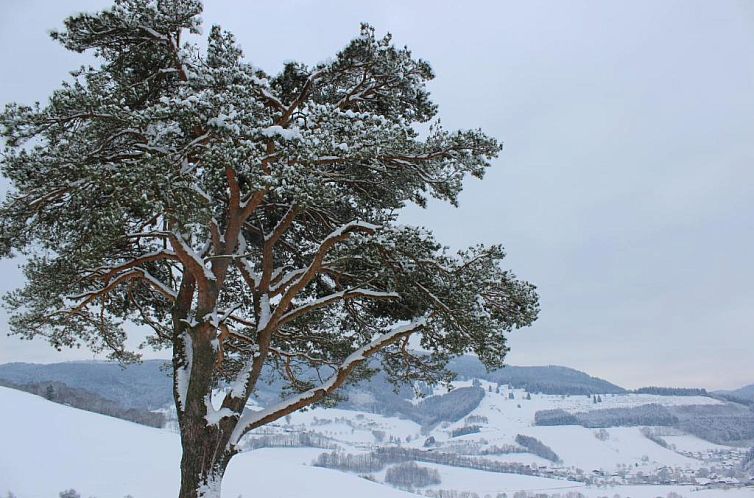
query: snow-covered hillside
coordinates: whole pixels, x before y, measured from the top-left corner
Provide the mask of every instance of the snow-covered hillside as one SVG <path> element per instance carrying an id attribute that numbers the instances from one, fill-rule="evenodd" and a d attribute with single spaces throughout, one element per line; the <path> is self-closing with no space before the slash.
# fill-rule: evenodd
<path id="1" fill-rule="evenodd" d="M 368 455 L 377 448 L 391 447 L 420 452 L 428 458 L 452 452 L 464 458 L 481 458 L 485 461 L 520 464 L 528 475 L 489 471 L 419 459 L 419 466 L 437 470 L 442 482 L 422 488 L 419 493 L 426 494 L 455 491 L 476 493 L 480 497 L 512 496 L 520 490 L 547 494 L 578 492 L 588 497 L 613 496 L 640 498 L 664 497 L 672 491 L 687 497 L 714 498 L 736 498 L 754 495 L 754 488 L 710 489 L 678 484 L 633 486 L 615 476 L 650 474 L 678 468 L 694 476 L 712 454 L 728 458 L 738 450 L 675 432 L 664 437 L 673 445 L 666 449 L 645 436 L 637 427 L 619 427 L 598 431 L 577 426 L 533 427 L 535 410 L 567 407 L 578 412 L 592 409 L 596 403 L 584 396 L 570 397 L 535 395 L 505 388 L 496 393 L 483 383 L 485 397 L 464 421 L 440 424 L 430 429 L 408 420 L 349 410 L 320 408 L 294 414 L 289 419 L 255 434 L 253 438 L 285 437 L 305 433 L 317 436 L 320 447 L 261 448 L 241 454 L 233 460 L 223 485 L 223 496 L 308 497 L 389 497 L 412 496 L 385 484 L 385 468 L 369 472 L 347 472 L 311 466 L 318 456 L 337 448 L 338 454 Z M 178 490 L 179 436 L 168 429 L 154 429 L 48 402 L 43 398 L 0 387 L 0 406 L 6 407 L 0 416 L 0 495 L 12 490 L 19 498 L 55 497 L 63 489 L 76 488 L 82 496 L 102 498 L 131 496 L 138 498 L 174 496 Z M 534 437 L 555 451 L 562 461 L 555 463 L 530 453 L 483 454 L 484 449 L 516 446 L 516 434 Z M 651 402 L 682 403 L 690 401 L 649 395 L 605 396 L 602 405 L 629 406 Z M 479 432 L 453 437 L 451 432 L 472 423 L 479 426 Z M 580 476 L 599 483 L 600 487 L 583 483 Z M 715 403 L 707 397 L 693 403 Z M 358 476 L 366 473 L 375 483 Z"/>
<path id="2" fill-rule="evenodd" d="M 645 471 L 665 466 L 697 468 L 702 463 L 660 446 L 643 435 L 639 427 L 620 427 L 604 429 L 608 436 L 596 437 L 598 431 L 578 426 L 564 426 L 544 427 L 534 426 L 534 415 L 539 410 L 561 409 L 571 412 L 582 412 L 599 409 L 632 407 L 655 403 L 663 405 L 691 405 L 720 404 L 717 400 L 708 397 L 694 396 L 662 396 L 642 394 L 601 395 L 601 403 L 594 403 L 591 396 L 564 396 L 529 394 L 522 390 L 502 388 L 499 393 L 489 391 L 489 385 L 482 381 L 482 386 L 487 392 L 479 407 L 469 415 L 487 418 L 487 422 L 481 423 L 480 433 L 452 439 L 485 440 L 491 445 L 514 444 L 516 435 L 521 434 L 535 437 L 554 450 L 561 457 L 563 466 L 574 466 L 588 472 L 595 470 L 612 473 L 621 466 L 641 466 Z M 437 441 L 446 441 L 450 439 L 450 432 L 467 424 L 463 419 L 431 433 Z M 681 444 L 689 439 L 699 440 L 693 436 L 683 435 L 676 438 Z M 461 387 L 471 383 L 456 383 Z"/>
<path id="3" fill-rule="evenodd" d="M 64 489 L 74 488 L 86 497 L 121 498 L 129 494 L 136 498 L 162 498 L 178 495 L 180 444 L 176 434 L 52 403 L 42 398 L 6 388 L 0 388 L 0 404 L 3 408 L 0 420 L 0 496 L 11 490 L 18 498 L 54 498 Z M 301 465 L 300 460 L 309 460 L 318 452 L 296 450 L 295 458 L 287 450 L 265 449 L 240 455 L 232 462 L 223 485 L 223 495 L 230 497 L 296 498 L 301 496 L 329 498 L 341 497 L 394 498 L 410 496 L 406 493 L 332 470 Z"/>

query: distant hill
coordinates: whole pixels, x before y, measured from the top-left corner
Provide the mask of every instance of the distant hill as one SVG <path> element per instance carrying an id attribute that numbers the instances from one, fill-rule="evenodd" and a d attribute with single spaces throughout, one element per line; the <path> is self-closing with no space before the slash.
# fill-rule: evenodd
<path id="1" fill-rule="evenodd" d="M 754 400 L 754 384 L 749 385 L 733 391 L 731 394 L 749 399 Z"/>
<path id="2" fill-rule="evenodd" d="M 11 363 L 0 365 L 0 380 L 17 385 L 34 384 L 49 382 L 58 382 L 70 387 L 85 390 L 117 403 L 125 408 L 146 409 L 157 409 L 173 402 L 171 377 L 162 368 L 166 360 L 150 360 L 124 368 L 114 363 L 97 361 L 84 361 L 49 364 Z"/>
<path id="3" fill-rule="evenodd" d="M 754 402 L 754 383 L 735 390 L 716 391 L 715 394 L 723 395 L 729 398 L 739 399 Z"/>
<path id="4" fill-rule="evenodd" d="M 15 384 L 36 384 L 46 382 L 60 382 L 72 388 L 82 389 L 118 403 L 125 408 L 154 409 L 173 403 L 170 373 L 164 369 L 166 360 L 148 360 L 125 368 L 113 363 L 97 361 L 84 361 L 49 364 L 11 363 L 0 365 L 0 380 Z M 460 380 L 476 378 L 544 394 L 588 394 L 625 393 L 624 389 L 607 381 L 593 377 L 577 370 L 558 366 L 542 366 L 528 367 L 508 366 L 488 373 L 478 359 L 471 356 L 464 356 L 452 360 L 448 368 L 457 373 Z M 404 387 L 396 393 L 383 374 L 379 373 L 372 379 L 357 384 L 347 391 L 361 395 L 340 403 L 343 408 L 364 408 L 379 405 L 383 411 L 407 412 L 400 405 L 405 405 L 413 396 L 413 389 Z M 279 398 L 280 381 L 273 381 L 269 384 L 262 381 L 258 387 L 257 397 L 264 403 Z"/>
<path id="5" fill-rule="evenodd" d="M 560 366 L 506 366 L 488 373 L 476 357 L 464 356 L 455 359 L 450 362 L 449 369 L 457 373 L 461 379 L 468 379 L 477 378 L 500 384 L 508 384 L 515 388 L 524 389 L 532 393 L 577 395 L 582 394 L 621 394 L 627 392 L 624 388 L 574 369 Z"/>
<path id="6" fill-rule="evenodd" d="M 56 403 L 122 419 L 153 427 L 164 427 L 166 420 L 165 414 L 138 408 L 125 408 L 120 403 L 105 398 L 81 388 L 73 388 L 61 382 L 51 381 L 38 383 L 16 384 L 0 379 L 0 386 L 7 387 L 37 395 Z"/>

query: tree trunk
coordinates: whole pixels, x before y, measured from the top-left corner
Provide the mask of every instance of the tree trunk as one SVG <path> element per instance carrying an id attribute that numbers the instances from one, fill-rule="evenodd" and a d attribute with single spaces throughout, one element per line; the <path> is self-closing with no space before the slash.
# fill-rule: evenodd
<path id="1" fill-rule="evenodd" d="M 207 432 L 205 427 L 199 427 L 194 430 L 187 428 L 182 435 L 181 484 L 179 498 L 220 498 L 221 490 L 221 483 L 232 454 L 224 451 L 224 437 L 212 437 Z M 216 451 L 219 445 L 220 450 Z"/>
<path id="2" fill-rule="evenodd" d="M 211 335 L 206 323 L 188 331 L 193 338 L 191 342 L 192 359 L 185 399 L 177 399 L 182 449 L 180 498 L 219 498 L 222 480 L 229 461 L 236 452 L 235 448 L 228 444 L 233 430 L 238 418 L 228 417 L 211 424 L 207 417 L 214 382 L 214 372 L 215 351 L 210 340 Z"/>

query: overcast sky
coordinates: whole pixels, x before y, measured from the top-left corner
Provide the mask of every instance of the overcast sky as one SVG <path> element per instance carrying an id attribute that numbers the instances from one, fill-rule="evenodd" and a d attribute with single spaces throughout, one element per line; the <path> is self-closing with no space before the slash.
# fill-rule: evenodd
<path id="1" fill-rule="evenodd" d="M 367 21 L 432 64 L 437 76 L 430 87 L 446 128 L 480 128 L 505 142 L 504 152 L 483 181 L 468 180 L 458 210 L 435 202 L 427 210 L 409 209 L 402 221 L 428 226 L 453 249 L 476 243 L 502 243 L 508 251 L 508 265 L 519 276 L 539 286 L 542 313 L 535 326 L 512 333 L 508 363 L 520 365 L 557 364 L 578 368 L 630 388 L 650 384 L 731 388 L 754 382 L 754 215 L 754 1 L 517 2 L 489 1 L 294 1 L 256 2 L 211 0 L 204 10 L 205 25 L 218 24 L 235 33 L 249 61 L 273 74 L 288 60 L 316 63 L 334 55 Z M 108 6 L 108 0 L 3 0 L 0 4 L 0 103 L 43 101 L 86 56 L 67 52 L 47 37 L 48 30 L 61 27 L 65 15 Z M 7 322 L 0 314 L 0 361 L 57 361 L 93 357 L 89 352 L 55 352 L 42 342 L 25 343 L 5 336 Z M 0 262 L 0 290 L 11 289 L 23 283 L 15 262 Z"/>

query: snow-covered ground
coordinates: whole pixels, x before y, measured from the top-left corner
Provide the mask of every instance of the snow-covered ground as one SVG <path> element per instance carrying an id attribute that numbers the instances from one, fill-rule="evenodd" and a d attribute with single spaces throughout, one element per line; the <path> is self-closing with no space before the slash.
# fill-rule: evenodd
<path id="1" fill-rule="evenodd" d="M 501 462 L 515 462 L 542 469 L 580 469 L 586 475 L 624 471 L 649 473 L 665 467 L 685 469 L 692 474 L 702 465 L 705 453 L 732 451 L 729 447 L 712 444 L 676 430 L 664 436 L 671 450 L 651 441 L 636 427 L 609 428 L 598 439 L 596 430 L 575 426 L 541 427 L 532 425 L 536 410 L 559 408 L 575 411 L 650 403 L 673 404 L 698 404 L 716 402 L 708 398 L 666 397 L 646 395 L 602 396 L 603 402 L 595 405 L 587 396 L 548 396 L 532 394 L 529 400 L 523 391 L 513 391 L 514 399 L 508 399 L 507 388 L 496 394 L 484 383 L 485 397 L 472 414 L 480 420 L 481 432 L 452 438 L 449 431 L 464 425 L 464 421 L 438 425 L 428 432 L 413 421 L 348 410 L 318 408 L 294 414 L 288 419 L 264 430 L 282 434 L 300 431 L 321 434 L 346 453 L 364 453 L 392 438 L 404 447 L 423 448 L 427 437 L 434 437 L 439 448 L 463 441 L 482 447 L 513 445 L 517 433 L 536 437 L 555 451 L 563 461 L 556 464 L 526 452 L 483 457 Z M 10 490 L 20 498 L 55 497 L 63 489 L 76 488 L 82 496 L 102 498 L 131 496 L 138 498 L 176 496 L 178 487 L 180 447 L 177 434 L 55 404 L 34 395 L 0 387 L 0 481 L 0 497 Z M 315 467 L 310 464 L 325 450 L 316 448 L 265 448 L 244 453 L 233 459 L 223 484 L 224 497 L 367 497 L 384 498 L 413 496 L 383 484 L 385 471 L 374 472 L 375 483 L 354 474 Z M 614 496 L 641 498 L 665 497 L 671 490 L 687 498 L 734 498 L 754 496 L 754 488 L 698 490 L 690 486 L 632 486 L 590 487 L 574 481 L 541 476 L 500 473 L 422 462 L 418 464 L 439 470 L 442 482 L 428 489 L 476 492 L 480 496 L 526 491 L 552 494 L 578 491 L 589 497 Z"/>
<path id="2" fill-rule="evenodd" d="M 525 391 L 503 387 L 499 393 L 489 391 L 490 383 L 481 382 L 486 394 L 479 406 L 468 415 L 487 418 L 479 433 L 451 438 L 451 431 L 468 424 L 463 420 L 438 426 L 428 433 L 422 433 L 420 426 L 412 421 L 397 418 L 337 409 L 316 409 L 292 415 L 290 425 L 319 432 L 355 449 L 375 444 L 373 431 L 381 431 L 401 440 L 403 446 L 420 448 L 430 435 L 439 443 L 484 441 L 486 446 L 514 445 L 516 436 L 521 434 L 535 437 L 554 450 L 562 460 L 562 466 L 575 466 L 587 472 L 595 470 L 611 472 L 623 466 L 631 466 L 646 471 L 666 466 L 696 469 L 702 464 L 701 460 L 689 457 L 680 453 L 729 449 L 682 433 L 667 437 L 668 442 L 677 446 L 678 451 L 662 447 L 645 436 L 638 427 L 620 427 L 606 429 L 607 438 L 598 439 L 598 430 L 575 426 L 534 426 L 534 413 L 540 410 L 561 409 L 571 412 L 581 412 L 605 408 L 632 407 L 654 403 L 667 406 L 684 405 L 718 404 L 718 400 L 700 396 L 663 396 L 643 394 L 601 395 L 602 402 L 594 403 L 592 397 L 531 394 L 529 400 Z M 504 461 L 513 461 L 527 464 L 552 465 L 547 461 L 530 454 L 509 454 L 489 458 Z M 455 382 L 456 387 L 468 387 L 472 382 Z"/>
<path id="3" fill-rule="evenodd" d="M 3 408 L 0 418 L 0 496 L 12 491 L 18 498 L 54 498 L 64 489 L 75 488 L 83 497 L 120 498 L 130 494 L 135 498 L 163 498 L 178 495 L 180 444 L 176 434 L 52 403 L 40 397 L 0 387 L 0 404 Z M 373 498 L 398 498 L 412 495 L 358 477 L 331 470 L 302 465 L 301 460 L 310 460 L 321 450 L 303 449 L 263 449 L 239 455 L 232 461 L 223 484 L 223 495 L 230 497 L 298 498 L 304 496 L 316 498 L 356 497 Z"/>

